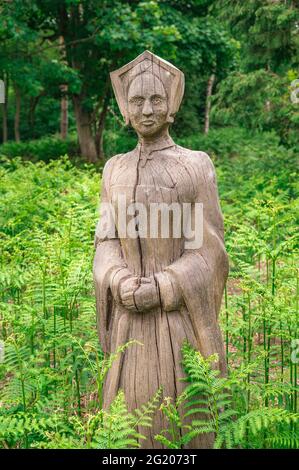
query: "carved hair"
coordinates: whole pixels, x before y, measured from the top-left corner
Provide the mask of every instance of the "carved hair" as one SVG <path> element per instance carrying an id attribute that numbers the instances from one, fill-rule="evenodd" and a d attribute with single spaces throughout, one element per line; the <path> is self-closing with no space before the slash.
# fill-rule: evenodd
<path id="1" fill-rule="evenodd" d="M 184 92 L 184 74 L 173 65 L 148 51 L 145 51 L 135 59 L 119 69 L 110 74 L 111 79 L 116 99 L 120 110 L 125 120 L 126 124 L 129 124 L 128 107 L 128 94 L 129 88 L 133 80 L 144 73 L 151 73 L 163 83 L 168 100 L 168 114 L 167 118 L 169 122 L 173 122 L 174 117 L 178 110 L 182 100 Z"/>

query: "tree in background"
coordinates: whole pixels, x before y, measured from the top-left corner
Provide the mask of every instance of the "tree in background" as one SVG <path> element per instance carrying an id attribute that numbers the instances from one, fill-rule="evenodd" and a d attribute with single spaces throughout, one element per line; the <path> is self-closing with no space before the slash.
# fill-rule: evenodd
<path id="1" fill-rule="evenodd" d="M 251 0 L 247 2 L 240 0 L 218 0 L 215 4 L 219 16 L 226 20 L 227 24 L 231 31 L 242 44 L 242 65 L 245 71 L 249 71 L 263 68 L 277 73 L 282 72 L 290 67 L 298 67 L 299 63 L 299 31 L 298 27 L 299 9 L 299 0 Z"/>
<path id="2" fill-rule="evenodd" d="M 212 116 L 214 124 L 231 126 L 236 124 L 251 130 L 269 131 L 274 129 L 284 144 L 295 145 L 298 140 L 299 114 L 299 107 L 291 101 L 290 96 L 291 92 L 290 83 L 296 78 L 291 71 L 285 76 L 281 76 L 260 68 L 259 70 L 245 74 L 241 72 L 234 72 L 226 79 L 220 83 L 214 99 Z"/>
<path id="3" fill-rule="evenodd" d="M 47 105 L 55 100 L 60 99 L 61 95 L 60 86 L 65 80 L 76 86 L 76 76 L 63 62 L 58 60 L 56 49 L 39 50 L 39 46 L 42 41 L 39 30 L 32 28 L 30 13 L 25 2 L 11 2 L 1 5 L 0 30 L 0 40 L 1 44 L 0 55 L 0 71 L 5 79 L 7 97 L 3 114 L 3 141 L 5 142 L 9 136 L 6 130 L 9 117 L 8 113 L 11 107 L 8 101 L 9 97 L 15 101 L 14 112 L 14 137 L 16 141 L 20 141 L 22 136 L 35 138 L 35 118 L 37 108 L 42 98 L 47 98 Z M 44 122 L 41 131 L 36 135 L 40 135 L 51 132 L 53 128 L 50 124 L 52 110 L 47 109 L 43 116 Z"/>
<path id="4" fill-rule="evenodd" d="M 31 62 L 39 79 L 39 91 L 34 93 L 35 103 L 40 94 L 48 95 L 61 100 L 61 84 L 72 100 L 81 153 L 89 162 L 94 162 L 103 156 L 103 132 L 111 98 L 111 90 L 109 72 L 130 60 L 145 49 L 149 49 L 167 59 L 173 61 L 184 70 L 188 77 L 185 104 L 181 118 L 176 127 L 176 132 L 184 132 L 197 130 L 199 117 L 204 115 L 206 104 L 206 89 L 209 78 L 216 73 L 220 80 L 232 66 L 235 46 L 219 22 L 210 16 L 209 10 L 212 3 L 206 0 L 181 1 L 171 0 L 132 1 L 114 0 L 51 0 L 13 0 L 2 5 L 2 23 L 15 32 L 10 40 L 11 51 L 4 61 L 10 61 L 10 66 L 0 66 L 2 70 L 15 68 L 11 58 L 17 50 L 25 64 Z M 19 34 L 24 35 L 24 41 L 19 40 Z M 31 41 L 26 40 L 27 35 L 31 35 Z M 20 77 L 20 73 L 15 70 L 14 74 Z M 46 75 L 40 71 L 48 69 Z"/>
<path id="5" fill-rule="evenodd" d="M 231 125 L 237 122 L 241 125 L 250 129 L 271 130 L 275 129 L 284 143 L 293 144 L 296 139 L 296 132 L 298 132 L 299 114 L 298 106 L 292 103 L 290 99 L 292 81 L 298 77 L 299 55 L 299 0 L 253 0 L 246 2 L 239 0 L 219 0 L 216 4 L 218 15 L 226 20 L 227 25 L 240 43 L 240 67 L 219 84 L 214 103 L 214 122 L 220 125 Z"/>

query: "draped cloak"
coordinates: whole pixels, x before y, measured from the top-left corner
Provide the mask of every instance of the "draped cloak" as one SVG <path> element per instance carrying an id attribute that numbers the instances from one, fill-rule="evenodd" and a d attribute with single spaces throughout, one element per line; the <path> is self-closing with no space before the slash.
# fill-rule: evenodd
<path id="1" fill-rule="evenodd" d="M 224 288 L 228 273 L 228 261 L 223 239 L 223 219 L 219 203 L 214 167 L 208 155 L 203 152 L 190 150 L 177 146 L 169 136 L 152 144 L 145 154 L 140 143 L 131 152 L 114 156 L 105 165 L 102 179 L 101 202 L 110 202 L 115 209 L 115 227 L 111 227 L 111 218 L 104 213 L 99 222 L 101 229 L 95 240 L 96 252 L 94 264 L 94 274 L 97 308 L 97 323 L 100 341 L 104 353 L 110 354 L 132 338 L 142 343 L 129 346 L 114 362 L 106 377 L 104 388 L 104 408 L 108 408 L 119 389 L 123 389 L 129 410 L 140 407 L 152 398 L 159 387 L 163 386 L 163 397 L 176 398 L 184 389 L 181 349 L 183 341 L 187 340 L 205 356 L 217 353 L 219 357 L 218 367 L 223 375 L 226 369 L 224 349 L 220 330 L 217 320 Z M 148 209 L 151 203 L 191 203 L 193 208 L 195 202 L 203 204 L 203 242 L 200 248 L 186 248 L 184 237 L 152 238 L 138 234 L 138 223 L 136 238 L 120 236 L 118 230 L 117 198 L 119 194 L 125 195 L 126 204 L 143 203 Z M 154 276 L 160 294 L 160 306 L 149 311 L 134 313 L 115 301 L 111 293 L 110 279 L 126 268 L 133 274 L 140 277 Z M 159 448 L 164 447 L 154 439 L 155 435 L 167 427 L 167 422 L 159 409 L 154 415 L 152 428 L 139 428 L 140 432 L 147 437 L 139 442 L 143 448 Z M 188 447 L 197 448 L 210 448 L 214 437 L 203 435 L 194 439 Z M 115 235 L 106 236 L 100 235 L 114 228 Z M 128 221 L 132 216 L 126 215 Z"/>

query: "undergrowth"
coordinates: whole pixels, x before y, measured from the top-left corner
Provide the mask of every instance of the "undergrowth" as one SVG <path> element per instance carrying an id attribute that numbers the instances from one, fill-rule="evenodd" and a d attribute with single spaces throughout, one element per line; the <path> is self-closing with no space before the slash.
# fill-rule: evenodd
<path id="1" fill-rule="evenodd" d="M 206 360 L 185 345 L 181 354 L 188 379 L 185 391 L 176 404 L 158 392 L 144 408 L 129 413 L 121 390 L 109 411 L 102 409 L 102 384 L 113 357 L 105 359 L 100 349 L 95 324 L 95 307 L 92 278 L 93 240 L 96 221 L 100 178 L 92 167 L 75 168 L 66 157 L 47 164 L 3 158 L 1 167 L 0 258 L 0 336 L 1 343 L 0 360 L 0 448 L 110 448 L 138 447 L 142 440 L 138 426 L 149 426 L 154 411 L 164 413 L 169 421 L 169 429 L 162 430 L 157 439 L 169 448 L 180 448 L 201 433 L 214 433 L 215 447 L 268 448 L 298 448 L 296 423 L 298 408 L 297 384 L 298 380 L 298 268 L 296 264 L 298 245 L 296 231 L 298 208 L 296 200 L 297 189 L 294 150 L 281 147 L 269 134 L 228 145 L 221 136 L 186 144 L 209 152 L 216 164 L 221 203 L 225 219 L 226 246 L 230 257 L 230 277 L 226 287 L 221 315 L 221 323 L 229 372 L 228 378 L 220 378 L 211 366 L 213 358 Z"/>

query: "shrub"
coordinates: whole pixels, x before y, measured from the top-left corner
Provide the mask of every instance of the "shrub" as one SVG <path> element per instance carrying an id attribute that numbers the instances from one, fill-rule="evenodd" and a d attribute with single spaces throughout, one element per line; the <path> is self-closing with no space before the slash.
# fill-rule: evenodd
<path id="1" fill-rule="evenodd" d="M 68 139 L 64 140 L 54 136 L 43 137 L 43 138 L 36 140 L 21 142 L 10 141 L 0 146 L 0 154 L 11 158 L 18 157 L 34 162 L 41 161 L 47 162 L 58 159 L 60 157 L 67 154 L 71 157 L 75 157 L 79 152 L 76 135 L 68 136 Z"/>

